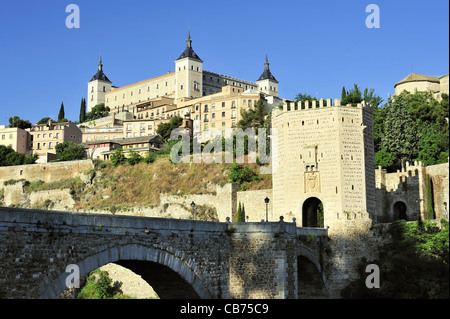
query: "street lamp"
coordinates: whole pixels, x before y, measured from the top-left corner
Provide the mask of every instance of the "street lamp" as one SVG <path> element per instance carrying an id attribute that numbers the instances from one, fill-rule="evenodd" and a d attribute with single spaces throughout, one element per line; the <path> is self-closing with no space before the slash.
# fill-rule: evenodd
<path id="1" fill-rule="evenodd" d="M 268 207 L 269 199 L 267 196 L 264 200 L 264 201 L 266 205 L 266 222 L 268 222 Z"/>
<path id="2" fill-rule="evenodd" d="M 192 201 L 190 205 L 192 209 L 192 219 L 194 219 L 194 212 L 196 208 L 197 208 L 195 203 Z"/>

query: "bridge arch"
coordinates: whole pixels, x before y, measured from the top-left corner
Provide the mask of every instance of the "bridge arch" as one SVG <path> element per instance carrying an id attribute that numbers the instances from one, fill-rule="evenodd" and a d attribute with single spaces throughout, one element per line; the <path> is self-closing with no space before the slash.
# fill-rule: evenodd
<path id="1" fill-rule="evenodd" d="M 116 246 L 105 249 L 94 254 L 79 262 L 77 265 L 80 271 L 80 277 L 86 276 L 92 271 L 106 264 L 124 260 L 133 260 L 153 262 L 169 268 L 176 273 L 188 283 L 199 297 L 203 299 L 210 299 L 212 297 L 200 276 L 194 261 L 188 258 L 182 253 L 173 248 L 171 252 L 168 251 L 136 244 L 128 244 L 121 246 Z M 69 273 L 63 272 L 52 279 L 46 276 L 38 288 L 41 291 L 40 298 L 49 299 L 54 299 L 67 288 L 65 283 Z"/>
<path id="2" fill-rule="evenodd" d="M 327 298 L 328 296 L 329 286 L 327 278 L 323 270 L 317 254 L 307 246 L 302 245 L 297 247 L 296 251 L 297 259 L 297 270 L 298 298 Z"/>

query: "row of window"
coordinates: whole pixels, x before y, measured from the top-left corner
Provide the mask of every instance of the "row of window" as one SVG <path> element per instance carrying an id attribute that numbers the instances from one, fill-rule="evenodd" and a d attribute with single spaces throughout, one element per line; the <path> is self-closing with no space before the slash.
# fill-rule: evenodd
<path id="1" fill-rule="evenodd" d="M 4 140 L 6 139 L 6 135 L 4 134 L 2 134 L 1 139 Z M 9 134 L 9 139 L 13 139 L 13 134 Z"/>
<path id="2" fill-rule="evenodd" d="M 146 124 L 144 123 L 140 123 L 140 125 L 139 129 L 141 130 L 145 130 Z M 132 126 L 131 124 L 127 124 L 127 128 L 126 129 L 127 131 L 131 131 L 132 130 Z M 138 124 L 134 124 L 133 126 L 136 131 L 138 128 Z M 147 127 L 149 131 L 150 130 L 152 129 L 152 125 L 148 125 Z"/>
<path id="3" fill-rule="evenodd" d="M 209 105 L 207 104 L 206 103 L 203 107 L 203 112 L 208 112 L 209 110 Z M 235 100 L 231 101 L 231 108 L 236 108 L 237 104 Z M 248 102 L 248 107 L 252 107 L 252 100 L 249 99 Z M 246 106 L 247 104 L 247 100 L 242 100 L 243 106 Z M 223 109 L 226 105 L 226 102 L 221 102 L 221 105 Z M 212 103 L 211 106 L 212 109 L 215 109 L 216 105 L 216 103 Z M 199 111 L 200 106 L 196 104 L 195 109 L 197 111 Z"/>
<path id="4" fill-rule="evenodd" d="M 53 142 L 48 142 L 48 144 L 45 142 L 43 142 L 42 145 L 43 148 L 47 148 L 48 145 L 48 149 L 53 149 Z M 37 150 L 41 150 L 41 144 L 39 141 L 37 144 Z M 56 142 L 55 145 L 58 145 L 59 143 L 60 142 Z"/>
<path id="5" fill-rule="evenodd" d="M 204 128 L 206 131 L 209 127 L 209 123 L 204 123 Z M 230 127 L 235 128 L 236 126 L 236 122 L 234 119 L 232 122 L 232 126 Z M 214 123 L 211 123 L 211 127 L 214 128 L 216 128 L 216 122 L 212 122 Z M 222 127 L 225 127 L 227 123 L 223 122 L 221 124 Z M 223 132 L 225 132 L 224 130 Z"/>
<path id="6" fill-rule="evenodd" d="M 60 133 L 55 133 L 55 136 L 53 136 L 53 133 L 48 133 L 48 138 L 58 138 L 56 139 L 60 138 Z M 47 133 L 43 133 L 45 134 L 42 134 L 42 138 L 45 138 L 43 139 L 47 138 Z M 37 134 L 37 138 L 41 138 L 41 134 Z"/>
<path id="7" fill-rule="evenodd" d="M 231 118 L 234 119 L 236 118 L 236 110 L 232 110 L 231 114 Z M 208 122 L 209 120 L 209 114 L 204 114 L 204 122 Z M 216 113 L 211 113 L 211 118 L 214 119 L 216 118 Z M 225 112 L 221 112 L 222 118 L 225 118 L 226 116 L 226 112 L 224 111 Z M 196 120 L 200 119 L 199 118 L 199 115 L 196 115 Z"/>

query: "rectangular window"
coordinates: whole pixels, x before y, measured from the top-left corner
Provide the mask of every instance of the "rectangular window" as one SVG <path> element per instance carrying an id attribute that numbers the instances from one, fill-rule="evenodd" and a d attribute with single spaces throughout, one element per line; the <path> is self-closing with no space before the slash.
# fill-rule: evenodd
<path id="1" fill-rule="evenodd" d="M 222 117 L 225 117 L 225 113 L 227 112 L 222 112 Z"/>

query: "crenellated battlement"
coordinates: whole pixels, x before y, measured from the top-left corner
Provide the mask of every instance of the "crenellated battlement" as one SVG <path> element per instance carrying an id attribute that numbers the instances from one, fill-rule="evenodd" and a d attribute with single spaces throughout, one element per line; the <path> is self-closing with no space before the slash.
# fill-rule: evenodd
<path id="1" fill-rule="evenodd" d="M 320 100 L 306 101 L 303 102 L 299 101 L 284 100 L 284 103 L 280 107 L 278 113 L 282 112 L 293 111 L 298 111 L 316 109 L 320 109 L 334 107 L 346 107 L 361 108 L 359 109 L 365 108 L 370 106 L 364 101 L 354 106 L 350 104 L 345 105 L 341 105 L 341 99 L 318 99 Z"/>

